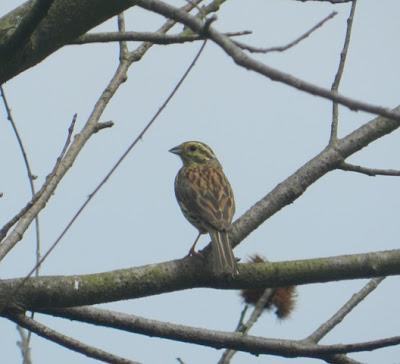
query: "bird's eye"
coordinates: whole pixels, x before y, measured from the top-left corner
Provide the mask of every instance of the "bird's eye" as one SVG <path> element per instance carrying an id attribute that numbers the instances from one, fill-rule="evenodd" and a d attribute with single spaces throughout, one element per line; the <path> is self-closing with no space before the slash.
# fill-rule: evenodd
<path id="1" fill-rule="evenodd" d="M 194 145 L 190 145 L 192 146 L 189 146 L 189 151 L 191 152 L 195 152 L 197 149 L 198 148 Z"/>

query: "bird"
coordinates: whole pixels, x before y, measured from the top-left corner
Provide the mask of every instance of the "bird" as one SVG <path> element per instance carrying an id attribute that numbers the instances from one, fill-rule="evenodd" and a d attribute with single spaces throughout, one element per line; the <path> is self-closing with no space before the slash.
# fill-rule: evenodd
<path id="1" fill-rule="evenodd" d="M 203 234 L 209 233 L 211 240 L 211 266 L 213 271 L 218 274 L 228 274 L 235 277 L 239 272 L 229 239 L 229 232 L 235 209 L 235 201 L 231 186 L 223 171 L 222 166 L 211 148 L 203 142 L 197 141 L 186 141 L 168 151 L 181 157 L 183 165 L 176 175 L 174 186 L 176 198 L 184 216 L 193 226 L 197 228 L 199 233 L 190 250 L 188 255 L 202 255 L 194 250 L 199 237 Z"/>

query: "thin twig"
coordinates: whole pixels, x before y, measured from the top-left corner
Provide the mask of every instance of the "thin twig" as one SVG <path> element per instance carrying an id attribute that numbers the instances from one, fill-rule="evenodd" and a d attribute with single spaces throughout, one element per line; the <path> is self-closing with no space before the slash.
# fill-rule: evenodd
<path id="1" fill-rule="evenodd" d="M 357 0 L 353 0 L 349 16 L 347 20 L 347 26 L 344 44 L 342 50 L 340 54 L 340 60 L 336 74 L 333 82 L 330 90 L 334 93 L 338 92 L 339 87 L 343 74 L 348 51 L 349 47 L 352 29 L 353 22 L 356 6 Z M 331 130 L 329 144 L 333 145 L 337 142 L 338 130 L 339 108 L 338 104 L 335 100 L 332 104 L 332 117 Z"/>
<path id="2" fill-rule="evenodd" d="M 5 224 L 3 226 L 0 230 L 0 243 L 8 232 L 11 227 L 21 219 L 34 205 L 42 195 L 45 190 L 46 185 L 49 183 L 54 176 L 70 143 L 72 134 L 76 120 L 77 115 L 75 114 L 68 130 L 68 133 L 66 141 L 60 154 L 57 158 L 56 162 L 51 172 L 46 179 L 46 183 L 20 211 Z M 3 246 L 8 243 L 6 242 L 2 243 L 4 244 L 0 244 L 0 248 L 5 250 L 9 248 Z M 0 261 L 3 257 L 0 254 Z M 10 245 L 11 247 L 13 240 Z"/>
<path id="3" fill-rule="evenodd" d="M 115 355 L 95 347 L 87 345 L 75 339 L 62 334 L 34 320 L 27 317 L 21 313 L 15 313 L 8 316 L 9 319 L 21 326 L 37 334 L 38 335 L 69 349 L 87 356 L 107 363 L 118 364 L 139 364 L 139 363 Z"/>
<path id="4" fill-rule="evenodd" d="M 358 292 L 351 297 L 329 320 L 324 323 L 310 335 L 304 340 L 317 343 L 336 326 L 369 294 L 376 289 L 379 284 L 383 281 L 385 277 L 371 279 L 359 292 Z"/>
<path id="5" fill-rule="evenodd" d="M 355 111 L 364 111 L 379 115 L 398 122 L 400 121 L 400 113 L 381 106 L 367 103 L 347 97 L 298 78 L 269 66 L 249 56 L 228 37 L 225 36 L 211 26 L 207 33 L 208 37 L 218 45 L 241 67 L 251 70 L 272 80 L 277 81 L 313 95 L 337 102 Z M 180 22 L 199 34 L 203 31 L 204 23 L 189 14 L 178 9 L 162 1 L 158 0 L 146 1 L 148 0 L 136 0 L 136 4 L 143 8 Z"/>
<path id="6" fill-rule="evenodd" d="M 160 44 L 164 45 L 169 44 L 176 44 L 203 40 L 206 38 L 197 34 L 175 34 L 171 35 L 160 32 L 137 32 L 129 31 L 124 33 L 116 32 L 110 32 L 87 34 L 83 35 L 68 44 L 74 45 L 78 45 L 94 43 L 105 43 L 112 42 L 131 41 L 150 42 L 154 44 Z M 231 37 L 242 36 L 252 34 L 252 31 L 239 31 L 237 32 L 227 32 L 222 34 Z"/>
<path id="7" fill-rule="evenodd" d="M 111 121 L 107 121 L 105 122 L 98 122 L 98 124 L 96 126 L 94 133 L 96 133 L 106 128 L 109 128 L 114 126 L 114 123 Z"/>
<path id="8" fill-rule="evenodd" d="M 7 114 L 7 118 L 11 125 L 13 131 L 17 140 L 18 145 L 22 155 L 24 163 L 28 178 L 32 199 L 33 199 L 36 193 L 35 189 L 34 180 L 34 176 L 32 172 L 27 154 L 21 137 L 11 111 L 4 89 L 2 85 L 0 85 L 0 91 Z M 35 250 L 35 260 L 36 266 L 40 260 L 41 251 L 40 242 L 40 229 L 39 216 L 36 216 L 34 220 L 35 226 L 35 239 L 36 243 Z M 31 337 L 31 333 L 29 332 L 25 340 L 21 340 L 21 345 L 25 345 L 21 348 L 23 356 L 25 363 L 25 357 L 27 362 L 30 361 L 30 357 L 26 356 L 31 353 L 29 346 Z M 35 276 L 38 277 L 39 275 L 39 266 L 35 271 Z M 32 312 L 31 317 L 33 320 L 34 316 L 34 312 Z"/>
<path id="9" fill-rule="evenodd" d="M 31 169 L 27 154 L 17 127 L 15 122 L 10 108 L 2 85 L 0 85 L 0 91 L 6 111 L 8 120 L 11 126 L 17 140 L 18 145 L 22 155 L 29 182 L 32 198 L 34 197 L 36 192 L 33 180 L 34 180 L 34 176 Z M 37 215 L 35 218 L 36 248 L 36 262 L 40 261 L 40 233 L 39 218 Z M 37 268 L 36 272 L 36 276 L 40 275 L 39 274 L 39 270 Z"/>
<path id="10" fill-rule="evenodd" d="M 334 354 L 332 355 L 327 355 L 322 357 L 322 359 L 326 362 L 330 364 L 365 364 L 365 363 L 360 362 L 348 357 L 344 354 Z"/>
<path id="11" fill-rule="evenodd" d="M 206 14 L 199 6 L 198 4 L 191 0 L 185 0 L 187 3 L 192 5 L 194 5 L 192 6 L 198 10 L 198 13 L 201 18 L 205 18 Z"/>
<path id="12" fill-rule="evenodd" d="M 119 58 L 120 62 L 128 55 L 128 51 L 127 42 L 124 40 L 120 40 L 119 43 Z M 120 35 L 122 35 L 126 32 L 125 21 L 124 13 L 122 13 L 117 16 L 118 24 L 118 30 Z"/>
<path id="13" fill-rule="evenodd" d="M 352 164 L 345 162 L 342 163 L 338 165 L 338 169 L 345 171 L 355 172 L 363 174 L 370 176 L 376 176 L 380 175 L 385 176 L 400 176 L 400 170 L 388 169 L 380 169 L 368 168 L 357 165 Z"/>
<path id="14" fill-rule="evenodd" d="M 25 364 L 32 364 L 31 355 L 31 351 L 29 346 L 29 342 L 30 342 L 29 338 L 31 331 L 28 331 L 28 336 L 25 331 L 21 326 L 17 324 L 17 330 L 20 336 L 21 340 L 17 342 L 17 344 L 20 348 L 22 355 L 22 363 Z"/>
<path id="15" fill-rule="evenodd" d="M 239 318 L 237 326 L 235 331 L 238 332 L 239 332 L 242 327 L 243 327 L 244 323 L 244 319 L 246 314 L 249 307 L 249 306 L 247 303 L 242 310 L 240 315 Z"/>
<path id="16" fill-rule="evenodd" d="M 296 39 L 289 43 L 283 46 L 278 46 L 266 48 L 262 48 L 251 46 L 247 44 L 237 41 L 233 42 L 242 49 L 246 50 L 252 53 L 259 53 L 278 52 L 282 52 L 287 50 L 293 47 L 298 44 L 303 40 L 307 38 L 314 32 L 319 28 L 325 24 L 326 22 L 334 17 L 338 14 L 335 10 L 319 22 L 306 32 Z"/>
<path id="17" fill-rule="evenodd" d="M 263 312 L 266 304 L 269 300 L 274 291 L 275 290 L 269 288 L 264 290 L 264 292 L 259 299 L 256 304 L 247 322 L 243 323 L 239 326 L 235 332 L 239 332 L 245 335 L 249 332 L 251 328 L 257 321 Z M 229 364 L 231 360 L 237 351 L 232 349 L 226 349 L 217 364 Z M 241 321 L 242 319 L 243 313 L 241 316 Z"/>
<path id="18" fill-rule="evenodd" d="M 312 1 L 317 2 L 322 2 L 326 3 L 328 2 L 334 4 L 341 4 L 353 1 L 354 0 L 297 0 L 295 1 L 304 2 Z"/>
<path id="19" fill-rule="evenodd" d="M 67 132 L 67 137 L 63 147 L 60 154 L 57 159 L 56 166 L 60 163 L 64 156 L 68 148 L 71 143 L 71 139 L 73 134 L 77 118 L 77 113 L 74 114 Z"/>

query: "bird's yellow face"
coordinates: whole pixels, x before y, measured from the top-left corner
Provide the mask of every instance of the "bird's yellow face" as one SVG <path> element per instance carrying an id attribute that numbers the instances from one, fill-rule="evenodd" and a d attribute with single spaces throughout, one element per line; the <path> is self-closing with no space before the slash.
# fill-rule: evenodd
<path id="1" fill-rule="evenodd" d="M 182 160 L 184 165 L 186 166 L 194 164 L 201 164 L 206 163 L 212 160 L 217 160 L 215 155 L 211 148 L 205 144 L 201 142 L 197 141 L 187 141 L 169 150 L 172 153 L 179 155 Z"/>

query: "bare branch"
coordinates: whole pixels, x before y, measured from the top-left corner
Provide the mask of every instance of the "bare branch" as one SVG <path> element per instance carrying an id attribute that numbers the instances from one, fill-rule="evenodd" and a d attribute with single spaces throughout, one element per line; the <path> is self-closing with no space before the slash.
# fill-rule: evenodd
<path id="1" fill-rule="evenodd" d="M 376 176 L 380 175 L 385 176 L 400 176 L 400 172 L 399 170 L 387 169 L 378 169 L 368 168 L 357 165 L 351 164 L 344 162 L 340 164 L 339 163 L 338 169 L 345 171 L 355 172 L 363 174 L 370 176 Z"/>
<path id="2" fill-rule="evenodd" d="M 304 340 L 317 343 L 337 325 L 370 293 L 377 288 L 378 285 L 383 281 L 385 277 L 379 277 L 371 280 L 357 293 L 352 296 L 330 319 L 324 323 L 316 330 L 309 336 Z"/>
<path id="3" fill-rule="evenodd" d="M 5 224 L 3 226 L 0 231 L 0 243 L 8 232 L 11 227 L 30 209 L 39 198 L 43 192 L 44 188 L 42 186 L 41 190 L 36 193 L 33 197 L 31 201 L 27 203 L 27 205 L 22 208 L 21 211 L 12 218 Z M 47 181 L 51 179 L 58 167 L 61 162 L 62 158 L 64 155 L 68 146 L 69 146 L 71 137 L 75 123 L 77 115 L 75 114 L 68 130 L 68 135 L 66 141 L 62 150 L 51 173 L 47 177 Z"/>
<path id="4" fill-rule="evenodd" d="M 71 143 L 72 134 L 73 134 L 77 118 L 77 114 L 75 113 L 71 121 L 70 125 L 68 129 L 67 136 L 66 140 L 59 156 L 57 159 L 57 163 L 56 165 L 60 163 L 64 156 L 67 150 Z"/>
<path id="5" fill-rule="evenodd" d="M 370 104 L 338 94 L 324 88 L 300 79 L 284 72 L 279 71 L 250 57 L 234 43 L 230 38 L 225 36 L 211 27 L 210 27 L 207 33 L 208 37 L 221 47 L 237 64 L 245 68 L 260 74 L 272 80 L 281 82 L 302 91 L 336 102 L 345 106 L 354 111 L 364 111 L 383 116 L 400 122 L 400 113 L 381 106 Z M 183 23 L 195 32 L 201 35 L 204 31 L 204 23 L 186 12 L 180 10 L 164 2 L 157 0 L 137 0 L 137 5 L 146 9 Z"/>
<path id="6" fill-rule="evenodd" d="M 121 41 L 137 41 L 150 42 L 154 44 L 160 44 L 164 45 L 169 44 L 173 44 L 197 41 L 206 39 L 205 37 L 197 34 L 178 34 L 170 35 L 160 32 L 136 32 L 130 31 L 125 33 L 113 32 L 97 33 L 84 35 L 78 38 L 69 44 L 75 45 L 95 43 L 120 42 Z M 231 37 L 253 34 L 251 31 L 240 31 L 238 32 L 230 32 L 224 33 L 226 36 Z"/>
<path id="7" fill-rule="evenodd" d="M 329 3 L 336 4 L 341 4 L 351 2 L 354 0 L 295 0 L 301 2 L 306 2 L 310 1 L 319 2 Z"/>
<path id="8" fill-rule="evenodd" d="M 0 241 L 5 237 L 11 227 L 20 220 L 23 216 L 27 214 L 32 207 L 37 203 L 45 191 L 48 184 L 49 184 L 56 174 L 56 172 L 59 168 L 62 161 L 65 153 L 70 143 L 71 137 L 75 123 L 76 119 L 76 114 L 75 114 L 68 130 L 68 135 L 66 141 L 62 150 L 59 156 L 51 173 L 46 177 L 46 182 L 39 191 L 35 194 L 31 200 L 26 206 L 22 208 L 20 212 L 11 219 L 4 225 L 0 231 Z M 0 245 L 0 261 L 22 237 L 22 235 L 15 231 L 15 235 L 13 238 L 7 239 Z M 35 216 L 34 215 L 29 218 L 30 219 L 29 224 Z M 30 225 L 28 224 L 24 231 Z"/>
<path id="9" fill-rule="evenodd" d="M 20 135 L 7 100 L 4 89 L 2 85 L 0 85 L 0 93 L 3 100 L 7 115 L 7 119 L 9 120 L 21 152 L 23 159 L 28 178 L 32 199 L 33 199 L 36 193 L 35 189 L 34 180 L 34 176 L 31 170 L 30 164 Z M 20 346 L 22 353 L 24 363 L 31 363 L 30 354 L 30 347 L 29 347 L 31 335 L 30 331 L 25 338 L 22 328 L 20 331 L 21 339 Z M 35 276 L 38 277 L 39 275 L 39 268 L 38 263 L 40 260 L 41 255 L 40 238 L 40 227 L 39 218 L 37 215 L 34 220 L 35 221 L 36 255 L 36 263 L 37 267 L 35 270 Z M 34 312 L 30 315 L 34 318 Z"/>
<path id="10" fill-rule="evenodd" d="M 331 355 L 328 355 L 322 358 L 328 363 L 333 364 L 363 364 L 363 363 L 350 358 L 343 354 L 335 354 Z"/>
<path id="11" fill-rule="evenodd" d="M 343 75 L 345 63 L 347 55 L 350 42 L 352 27 L 357 0 L 353 0 L 349 16 L 347 20 L 347 26 L 344 44 L 340 56 L 340 60 L 337 72 L 335 78 L 331 87 L 331 92 L 337 93 L 339 88 L 340 82 Z M 338 128 L 338 118 L 339 108 L 337 102 L 333 102 L 332 109 L 332 117 L 331 132 L 329 144 L 335 144 L 337 140 Z"/>
<path id="12" fill-rule="evenodd" d="M 22 354 L 22 363 L 25 364 L 32 364 L 31 355 L 31 351 L 29 345 L 29 335 L 27 335 L 25 331 L 21 326 L 17 325 L 17 330 L 20 336 L 21 340 L 17 342 Z"/>
<path id="13" fill-rule="evenodd" d="M 261 296 L 253 310 L 249 318 L 245 323 L 241 323 L 235 331 L 236 332 L 246 335 L 258 320 L 262 314 L 265 308 L 266 304 L 269 300 L 274 292 L 273 289 L 266 288 Z M 227 349 L 223 354 L 217 364 L 229 364 L 231 359 L 235 355 L 236 351 L 232 349 Z"/>
<path id="14" fill-rule="evenodd" d="M 95 133 L 96 133 L 104 129 L 113 127 L 114 125 L 113 121 L 108 121 L 104 122 L 98 122 L 97 126 L 96 127 Z"/>
<path id="15" fill-rule="evenodd" d="M 120 63 L 128 54 L 128 49 L 127 44 L 125 40 L 120 40 L 119 43 L 119 57 Z M 126 32 L 125 23 L 125 21 L 124 14 L 122 13 L 117 16 L 118 22 L 118 26 L 119 34 L 122 35 Z"/>
<path id="16" fill-rule="evenodd" d="M 8 119 L 12 128 L 21 152 L 23 159 L 28 178 L 31 193 L 33 199 L 36 193 L 34 183 L 34 176 L 32 172 L 27 154 L 17 127 L 12 115 L 11 109 L 8 103 L 3 86 L 0 85 L 0 90 L 1 96 L 3 100 L 7 115 L 7 119 Z M 37 215 L 35 218 L 35 224 L 36 246 L 36 264 L 40 259 L 40 229 L 39 218 Z M 35 273 L 37 277 L 39 274 L 39 269 L 37 269 Z"/>
<path id="17" fill-rule="evenodd" d="M 278 52 L 282 52 L 287 50 L 293 47 L 298 44 L 303 40 L 307 38 L 314 32 L 329 20 L 336 16 L 338 12 L 334 11 L 327 16 L 306 32 L 296 39 L 289 43 L 283 46 L 278 46 L 266 48 L 261 48 L 248 45 L 244 43 L 237 41 L 233 42 L 242 49 L 246 50 L 252 53 L 259 53 Z"/>
<path id="18" fill-rule="evenodd" d="M 388 251 L 282 262 L 273 262 L 253 264 L 239 264 L 240 275 L 236 278 L 228 281 L 221 276 L 217 276 L 207 268 L 207 263 L 193 257 L 188 257 L 183 259 L 138 267 L 94 274 L 63 276 L 51 276 L 26 279 L 22 278 L 2 280 L 0 286 L 0 296 L 4 301 L 4 307 L 11 306 L 14 301 L 20 306 L 35 311 L 40 308 L 89 305 L 143 297 L 175 291 L 202 287 L 207 288 L 228 289 L 284 287 L 285 286 L 385 276 L 400 274 L 400 249 Z M 159 279 L 153 279 L 156 273 Z M 10 297 L 15 297 L 10 303 Z M 13 293 L 18 289 L 18 294 Z"/>
<path id="19" fill-rule="evenodd" d="M 152 336 L 217 348 L 223 347 L 255 354 L 264 354 L 277 355 L 285 357 L 296 357 L 300 356 L 318 358 L 322 358 L 328 355 L 379 349 L 386 347 L 400 344 L 400 336 L 367 342 L 351 344 L 320 345 L 303 341 L 265 338 L 254 336 L 186 326 L 146 319 L 142 317 L 101 309 L 88 307 L 79 307 L 42 311 L 46 313 L 60 317 L 131 332 Z"/>
<path id="20" fill-rule="evenodd" d="M 21 313 L 17 313 L 6 316 L 11 320 L 15 322 L 20 326 L 24 327 L 40 336 L 45 338 L 71 350 L 78 352 L 87 356 L 107 363 L 118 364 L 140 364 L 138 363 L 109 353 L 103 350 L 85 344 L 77 340 L 62 334 L 38 322 L 27 317 Z"/>

